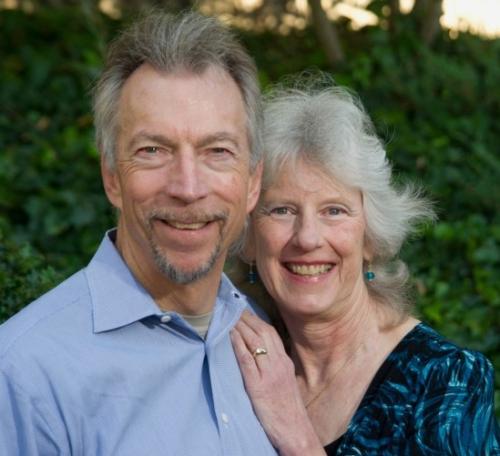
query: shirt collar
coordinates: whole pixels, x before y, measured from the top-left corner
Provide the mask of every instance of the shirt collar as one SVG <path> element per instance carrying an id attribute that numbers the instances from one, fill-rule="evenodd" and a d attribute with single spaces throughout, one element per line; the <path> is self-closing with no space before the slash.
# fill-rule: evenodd
<path id="1" fill-rule="evenodd" d="M 93 308 L 93 318 L 94 332 L 98 333 L 119 328 L 152 315 L 161 315 L 162 312 L 151 296 L 135 278 L 129 269 L 112 241 L 116 234 L 116 230 L 110 230 L 105 235 L 96 253 L 87 267 L 86 272 Z"/>
<path id="2" fill-rule="evenodd" d="M 93 258 L 85 270 L 91 297 L 93 309 L 93 326 L 96 333 L 113 330 L 127 325 L 151 316 L 160 316 L 165 314 L 157 305 L 146 289 L 136 280 L 113 243 L 116 236 L 116 230 L 110 230 L 106 234 Z M 232 283 L 224 273 L 221 280 L 214 308 L 214 312 L 226 314 L 224 319 L 230 316 L 228 323 L 232 326 L 248 303 L 247 299 Z"/>

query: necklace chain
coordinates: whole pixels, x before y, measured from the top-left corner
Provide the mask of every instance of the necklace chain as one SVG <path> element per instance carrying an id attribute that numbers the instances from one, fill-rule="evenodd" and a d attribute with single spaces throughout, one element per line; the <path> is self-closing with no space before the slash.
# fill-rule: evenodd
<path id="1" fill-rule="evenodd" d="M 323 387 L 310 399 L 309 399 L 305 405 L 306 409 L 322 395 L 327 389 L 331 384 L 336 377 L 340 372 L 342 370 L 346 367 L 349 362 L 353 360 L 355 356 L 359 351 L 364 343 L 360 343 L 358 346 L 345 361 L 333 374 Z"/>

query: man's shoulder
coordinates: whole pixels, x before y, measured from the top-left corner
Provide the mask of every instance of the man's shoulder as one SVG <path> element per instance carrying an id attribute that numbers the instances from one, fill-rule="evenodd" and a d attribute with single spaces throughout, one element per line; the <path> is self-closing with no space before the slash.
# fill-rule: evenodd
<path id="1" fill-rule="evenodd" d="M 72 323 L 72 318 L 78 318 L 82 312 L 91 314 L 89 290 L 84 268 L 68 278 L 52 289 L 28 305 L 0 326 L 0 359 L 6 356 L 16 346 L 30 345 L 35 346 L 39 337 L 43 338 L 44 334 L 55 334 L 63 327 Z"/>
<path id="2" fill-rule="evenodd" d="M 221 279 L 221 286 L 219 290 L 219 298 L 223 298 L 229 302 L 234 303 L 238 302 L 242 304 L 242 309 L 246 309 L 251 311 L 266 321 L 270 320 L 266 313 L 254 299 L 251 295 L 246 292 L 245 288 L 235 284 L 230 276 L 223 272 Z"/>

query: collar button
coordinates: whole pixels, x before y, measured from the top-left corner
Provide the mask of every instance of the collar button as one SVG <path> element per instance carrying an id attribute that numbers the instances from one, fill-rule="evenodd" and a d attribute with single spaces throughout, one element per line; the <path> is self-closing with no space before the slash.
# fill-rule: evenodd
<path id="1" fill-rule="evenodd" d="M 172 318 L 170 315 L 166 314 L 165 314 L 160 317 L 160 321 L 165 324 L 170 322 Z"/>

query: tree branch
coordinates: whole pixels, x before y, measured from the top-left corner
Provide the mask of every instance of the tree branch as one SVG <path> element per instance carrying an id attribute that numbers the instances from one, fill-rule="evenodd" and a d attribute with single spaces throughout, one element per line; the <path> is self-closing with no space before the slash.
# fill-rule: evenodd
<path id="1" fill-rule="evenodd" d="M 343 62 L 345 58 L 336 27 L 334 23 L 330 21 L 321 5 L 321 0 L 307 0 L 311 11 L 313 26 L 318 39 L 324 51 L 330 66 L 334 67 Z"/>

